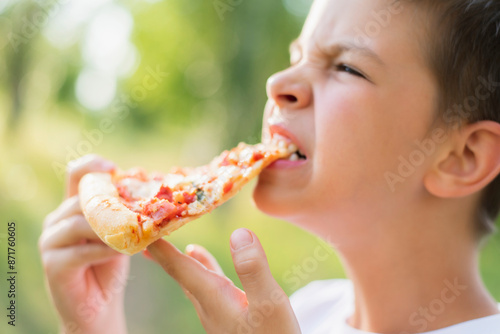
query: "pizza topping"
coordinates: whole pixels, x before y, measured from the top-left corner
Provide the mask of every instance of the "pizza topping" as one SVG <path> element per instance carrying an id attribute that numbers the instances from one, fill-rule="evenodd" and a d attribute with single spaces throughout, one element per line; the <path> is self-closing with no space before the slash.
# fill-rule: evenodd
<path id="1" fill-rule="evenodd" d="M 185 215 L 185 213 L 188 206 L 186 203 L 185 203 L 181 204 L 181 205 L 177 207 L 176 217 L 186 216 Z M 165 220 L 164 223 L 166 223 Z"/>
<path id="2" fill-rule="evenodd" d="M 188 204 L 192 203 L 197 200 L 197 195 L 195 194 L 190 194 L 186 192 L 183 192 L 184 202 Z"/>
<path id="3" fill-rule="evenodd" d="M 162 183 L 158 181 L 152 180 L 145 180 L 137 179 L 130 177 L 126 177 L 128 178 L 123 178 L 116 183 L 116 187 L 128 190 L 128 196 L 124 193 L 123 197 L 121 192 L 120 194 L 126 201 L 151 198 L 157 194 L 160 190 Z"/>
<path id="4" fill-rule="evenodd" d="M 197 201 L 201 201 L 205 198 L 205 194 L 203 190 L 199 188 L 198 189 L 197 187 L 196 192 Z"/>
<path id="5" fill-rule="evenodd" d="M 119 195 L 121 197 L 127 201 L 132 201 L 135 199 L 131 196 L 130 192 L 127 187 L 122 184 L 118 184 L 116 187 Z"/>
<path id="6" fill-rule="evenodd" d="M 201 214 L 204 212 L 205 208 L 205 206 L 198 201 L 192 202 L 194 203 L 189 204 L 187 210 L 184 212 L 187 213 L 189 215 L 196 215 Z"/>
<path id="7" fill-rule="evenodd" d="M 167 186 L 162 185 L 160 188 L 159 192 L 157 193 L 155 197 L 156 197 L 159 199 L 163 199 L 167 200 L 171 202 L 173 201 L 173 192 L 171 188 Z"/>
<path id="8" fill-rule="evenodd" d="M 222 162 L 218 165 L 221 166 L 232 166 L 237 165 L 239 161 L 239 157 L 237 156 L 235 152 L 225 151 L 222 154 Z"/>
<path id="9" fill-rule="evenodd" d="M 228 181 L 224 186 L 223 190 L 223 194 L 225 194 L 229 192 L 233 188 L 233 184 L 234 184 L 232 181 Z"/>
<path id="10" fill-rule="evenodd" d="M 144 221 L 141 215 L 139 214 L 137 214 L 137 219 L 139 226 L 143 226 L 142 225 Z"/>
<path id="11" fill-rule="evenodd" d="M 178 185 L 173 189 L 166 185 L 161 185 L 156 194 L 148 199 L 144 198 L 140 199 L 129 195 L 130 192 L 127 186 L 136 186 L 136 184 L 129 179 L 123 179 L 116 186 L 122 199 L 123 204 L 133 211 L 138 213 L 137 218 L 139 225 L 144 222 L 143 216 L 150 217 L 156 225 L 164 225 L 174 218 L 184 216 L 190 204 L 196 202 L 198 198 L 198 193 L 201 197 L 204 191 L 195 187 L 190 183 L 182 185 Z M 151 181 L 145 181 L 142 188 L 151 188 Z M 135 187 L 134 191 L 137 192 L 139 188 Z M 187 190 L 188 185 L 191 189 Z"/>
<path id="12" fill-rule="evenodd" d="M 218 205 L 228 193 L 232 192 L 237 184 L 243 179 L 244 183 L 257 170 L 261 170 L 264 163 L 269 164 L 269 157 L 282 157 L 292 159 L 299 159 L 303 156 L 289 139 L 283 137 L 274 139 L 270 145 L 259 144 L 252 146 L 241 144 L 236 148 L 230 151 L 225 151 L 210 164 L 202 167 L 194 168 L 173 169 L 174 173 L 163 175 L 154 172 L 148 176 L 142 170 L 138 169 L 123 173 L 115 178 L 115 184 L 124 206 L 137 213 L 137 221 L 141 226 L 149 217 L 156 226 L 164 226 L 173 219 L 190 215 L 199 215 L 205 213 L 209 206 Z"/>
<path id="13" fill-rule="evenodd" d="M 140 168 L 133 168 L 122 174 L 120 176 L 121 179 L 127 178 L 134 179 L 142 181 L 148 181 L 149 179 L 149 177 L 147 173 L 144 169 Z"/>
<path id="14" fill-rule="evenodd" d="M 158 227 L 162 227 L 168 224 L 171 220 L 175 218 L 179 218 L 183 216 L 185 216 L 187 208 L 187 204 L 184 203 L 178 206 L 173 206 L 172 209 L 169 205 L 169 211 L 163 212 L 166 214 L 164 215 L 158 215 L 159 219 L 155 219 L 154 222 Z"/>
<path id="15" fill-rule="evenodd" d="M 278 159 L 293 159 L 305 157 L 289 138 L 272 138 L 270 143 L 252 145 L 240 144 L 235 148 L 220 155 L 204 166 L 192 168 L 178 168 L 167 174 L 155 173 L 147 174 L 141 169 L 125 171 L 116 170 L 109 174 L 93 173 L 84 177 L 79 185 L 82 195 L 80 200 L 84 213 L 94 229 L 105 243 L 126 254 L 136 253 L 157 239 L 168 234 L 188 222 L 209 212 L 226 201 L 267 166 Z M 115 233 L 117 228 L 124 233 Z"/>
<path id="16" fill-rule="evenodd" d="M 254 152 L 252 158 L 253 161 L 255 162 L 260 160 L 264 158 L 264 154 L 261 152 Z"/>
<path id="17" fill-rule="evenodd" d="M 148 202 L 143 205 L 143 213 L 153 219 L 155 223 L 160 223 L 165 220 L 169 220 L 176 216 L 178 212 L 178 208 L 172 203 L 166 200 L 159 200 L 155 198 Z"/>

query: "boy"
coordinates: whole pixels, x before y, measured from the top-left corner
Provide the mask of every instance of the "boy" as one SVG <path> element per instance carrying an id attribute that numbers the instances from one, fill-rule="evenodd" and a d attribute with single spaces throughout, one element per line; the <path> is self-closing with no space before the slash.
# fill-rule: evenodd
<path id="1" fill-rule="evenodd" d="M 292 139 L 306 158 L 297 161 L 279 160 L 262 173 L 254 193 L 254 201 L 262 211 L 296 224 L 329 241 L 339 253 L 350 279 L 312 283 L 292 296 L 292 304 L 271 276 L 263 250 L 254 234 L 246 229 L 235 230 L 230 241 L 233 261 L 245 292 L 238 289 L 225 277 L 213 257 L 199 246 L 190 246 L 183 255 L 166 241 L 160 240 L 148 248 L 149 254 L 179 283 L 193 303 L 208 333 L 419 333 L 448 334 L 471 333 L 500 333 L 500 307 L 487 292 L 478 273 L 478 244 L 491 229 L 500 207 L 500 67 L 497 60 L 500 53 L 500 2 L 495 0 L 400 0 L 316 0 L 300 36 L 291 46 L 292 67 L 271 77 L 268 83 L 269 100 L 264 117 L 263 141 L 277 132 Z M 114 168 L 110 163 L 93 156 L 77 162 L 69 173 L 68 199 L 47 218 L 40 245 L 52 296 L 67 331 L 76 328 L 86 333 L 124 333 L 123 294 L 115 294 L 102 312 L 83 320 L 75 305 L 89 296 L 97 296 L 111 284 L 112 274 L 127 275 L 128 258 L 115 253 L 99 242 L 82 217 L 76 200 L 78 179 L 86 172 Z M 94 241 L 81 244 L 82 239 Z"/>

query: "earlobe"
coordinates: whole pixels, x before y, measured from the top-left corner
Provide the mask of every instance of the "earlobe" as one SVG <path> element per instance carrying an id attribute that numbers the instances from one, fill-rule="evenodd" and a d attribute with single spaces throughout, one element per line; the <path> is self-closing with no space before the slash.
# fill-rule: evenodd
<path id="1" fill-rule="evenodd" d="M 500 124 L 492 121 L 481 121 L 466 126 L 457 133 L 456 133 L 448 150 L 444 152 L 424 177 L 424 185 L 427 190 L 435 196 L 445 198 L 461 197 L 473 194 L 481 190 L 489 184 L 500 172 Z"/>

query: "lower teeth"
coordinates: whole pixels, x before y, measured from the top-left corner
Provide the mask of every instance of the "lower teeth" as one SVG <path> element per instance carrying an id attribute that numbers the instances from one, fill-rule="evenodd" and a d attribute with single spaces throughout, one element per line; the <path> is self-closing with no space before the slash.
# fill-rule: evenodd
<path id="1" fill-rule="evenodd" d="M 297 153 L 293 153 L 289 158 L 290 161 L 295 161 L 299 160 L 299 157 Z"/>

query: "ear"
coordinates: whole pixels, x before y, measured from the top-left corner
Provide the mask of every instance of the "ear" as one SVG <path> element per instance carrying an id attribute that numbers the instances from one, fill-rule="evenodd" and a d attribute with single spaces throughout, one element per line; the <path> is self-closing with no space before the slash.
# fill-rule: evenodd
<path id="1" fill-rule="evenodd" d="M 450 146 L 447 147 L 427 172 L 424 178 L 424 186 L 430 193 L 438 197 L 448 198 L 457 197 L 464 197 L 480 191 L 490 183 L 500 172 L 500 124 L 492 121 L 482 121 L 467 125 L 456 133 L 450 140 Z"/>

